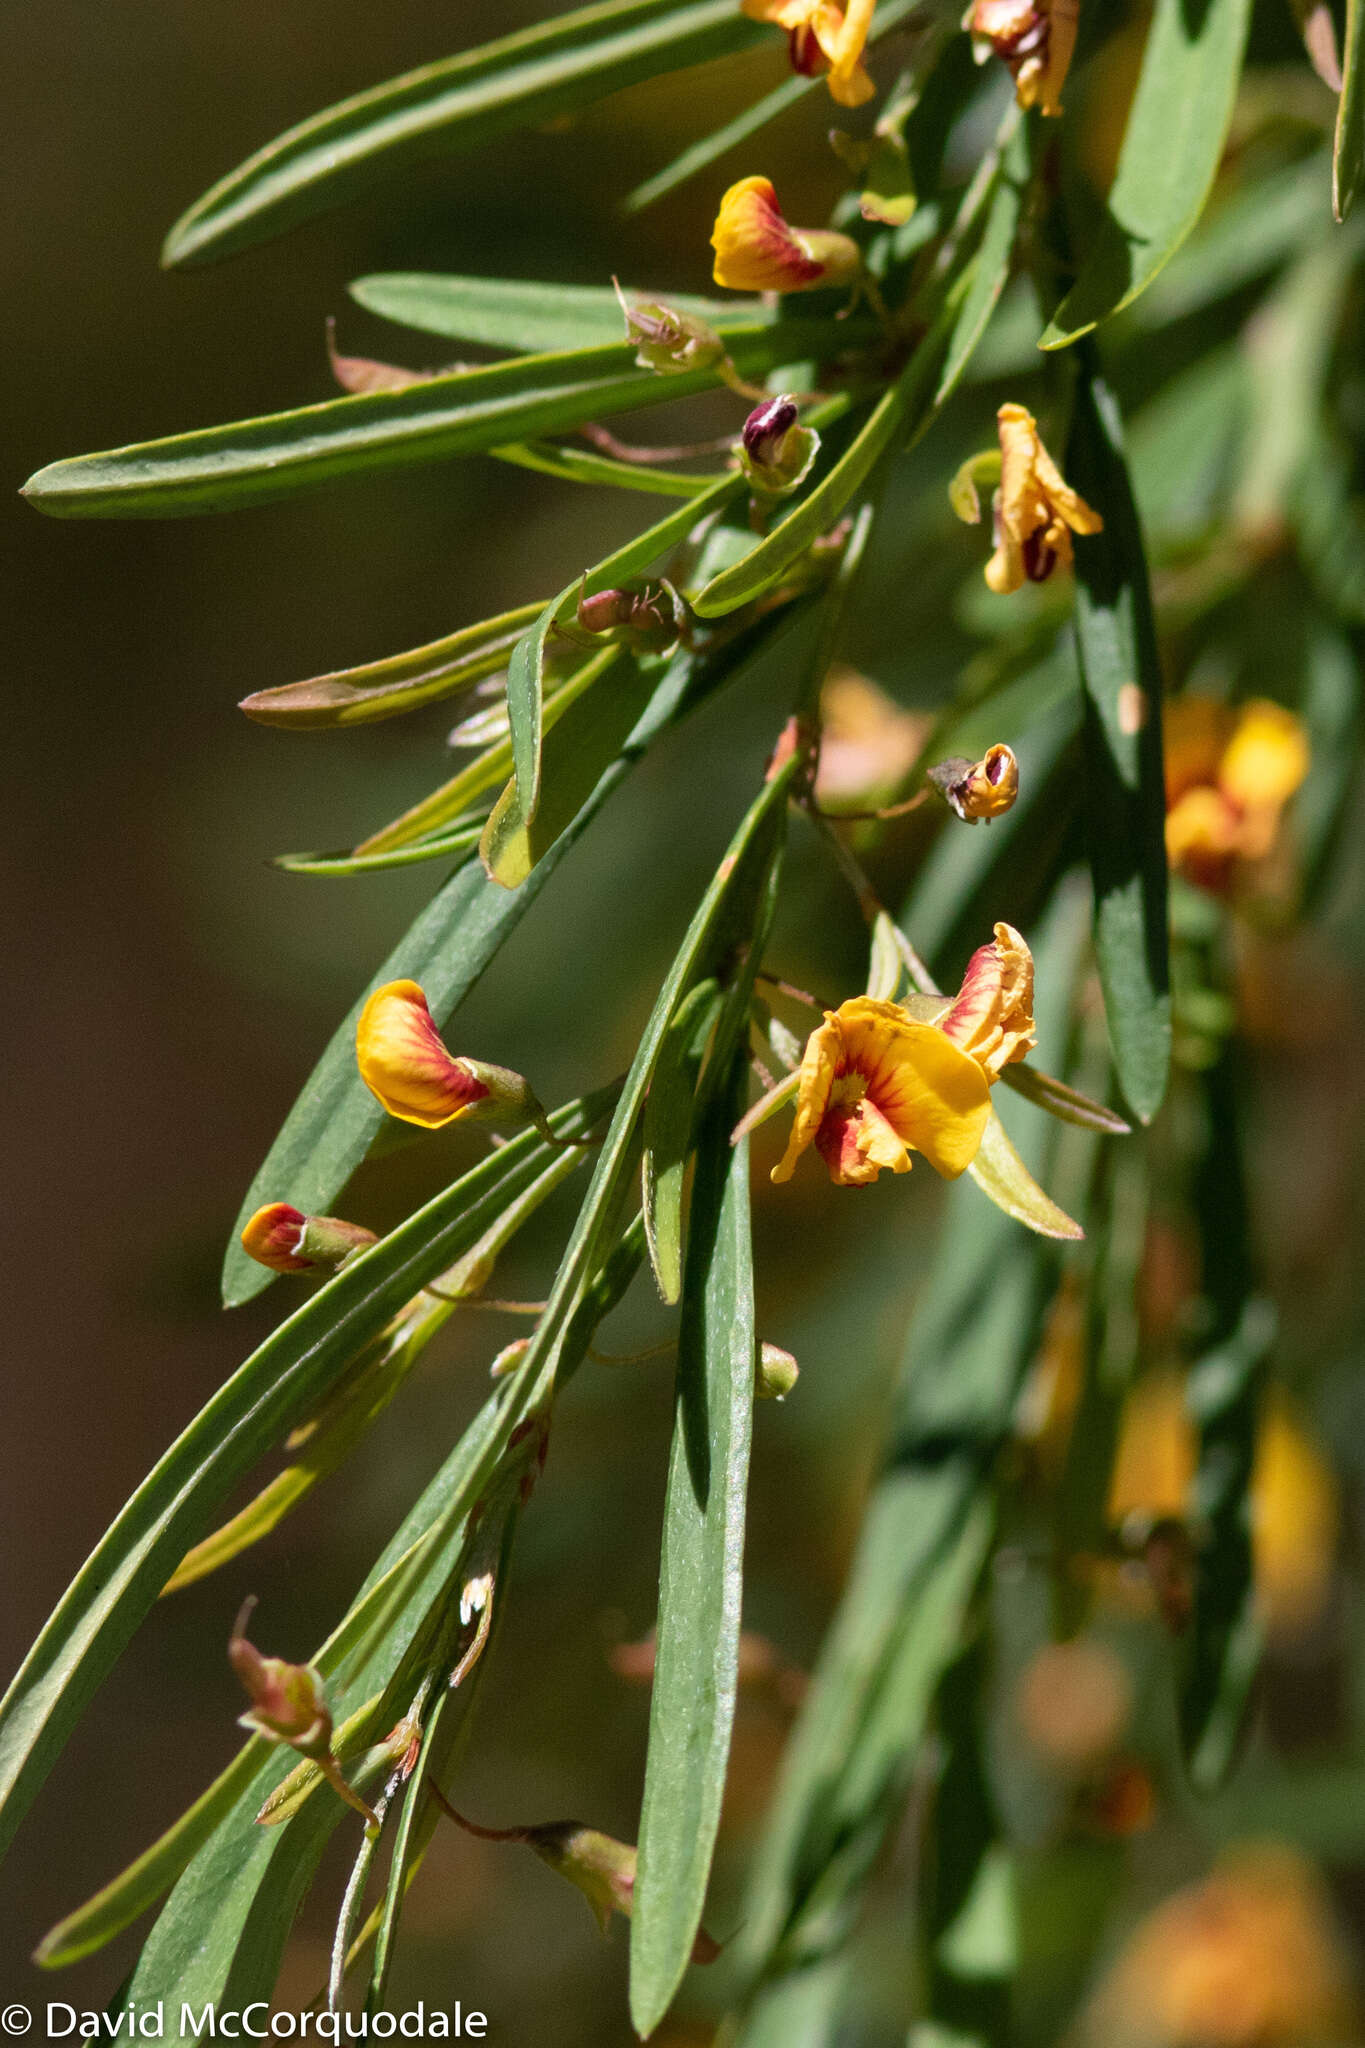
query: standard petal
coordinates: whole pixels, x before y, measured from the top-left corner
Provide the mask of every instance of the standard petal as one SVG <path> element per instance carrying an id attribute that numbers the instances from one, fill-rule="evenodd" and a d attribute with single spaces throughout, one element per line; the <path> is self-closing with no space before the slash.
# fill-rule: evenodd
<path id="1" fill-rule="evenodd" d="M 430 1129 L 449 1123 L 489 1094 L 489 1090 L 465 1064 L 451 1055 L 440 1038 L 420 985 L 406 979 L 380 986 L 366 1002 L 357 1027 L 357 1060 L 361 1078 L 391 1116 Z"/>

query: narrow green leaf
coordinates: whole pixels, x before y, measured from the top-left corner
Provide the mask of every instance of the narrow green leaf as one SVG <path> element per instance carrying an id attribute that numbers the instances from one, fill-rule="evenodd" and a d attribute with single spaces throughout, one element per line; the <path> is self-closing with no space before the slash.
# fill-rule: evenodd
<path id="1" fill-rule="evenodd" d="M 257 692 L 241 701 L 239 708 L 258 723 L 289 728 L 321 728 L 373 722 L 410 711 L 446 696 L 502 667 L 516 637 L 543 607 L 536 601 L 412 650 L 376 662 Z"/>
<path id="2" fill-rule="evenodd" d="M 0 1847 L 9 1838 L 83 1710 L 184 1553 L 200 1536 L 225 1495 L 262 1454 L 316 1403 L 338 1374 L 405 1303 L 473 1243 L 542 1167 L 549 1152 L 529 1131 L 514 1139 L 416 1212 L 405 1224 L 355 1259 L 280 1326 L 209 1402 L 146 1479 L 97 1545 L 36 1641 L 0 1706 Z M 600 1097 L 555 1113 L 554 1125 L 565 1136 L 589 1131 L 603 1104 Z"/>
<path id="3" fill-rule="evenodd" d="M 620 756 L 649 696 L 649 682 L 620 647 L 608 647 L 591 665 L 600 665 L 606 681 L 577 698 L 569 711 L 546 731 L 543 753 L 545 797 L 529 824 L 523 815 L 516 778 L 508 782 L 490 814 L 480 842 L 480 857 L 489 876 L 505 889 L 518 889 L 586 803 L 602 774 Z"/>
<path id="4" fill-rule="evenodd" d="M 980 1190 L 1003 1212 L 1041 1236 L 1070 1241 L 1083 1239 L 1085 1231 L 1047 1196 L 1028 1171 L 993 1108 L 980 1147 L 969 1171 Z"/>
<path id="5" fill-rule="evenodd" d="M 1344 221 L 1358 195 L 1365 166 L 1365 7 L 1360 0 L 1346 0 L 1346 25 L 1342 69 L 1342 84 L 1334 140 L 1333 177 L 1333 211 L 1338 222 Z"/>
<path id="6" fill-rule="evenodd" d="M 1118 1114 L 1028 1063 L 1011 1064 L 1002 1071 L 1001 1078 L 1016 1092 L 1061 1120 L 1111 1135 L 1128 1135 L 1132 1127 Z"/>
<path id="7" fill-rule="evenodd" d="M 737 1685 L 745 1510 L 756 1358 L 747 1141 L 731 1148 L 729 1132 L 742 1106 L 743 1063 L 737 1061 L 730 1086 L 720 1091 L 700 1133 L 679 1344 L 676 1411 L 663 1530 L 657 1646 L 631 1933 L 630 2006 L 637 2033 L 646 2037 L 664 2016 L 687 1966 L 701 1920 L 724 1789 Z"/>
<path id="8" fill-rule="evenodd" d="M 469 825 L 459 824 L 454 828 L 390 850 L 367 854 L 348 852 L 303 852 L 274 856 L 271 864 L 287 872 L 320 876 L 344 877 L 414 865 L 433 860 L 464 860 L 477 849 L 484 827 L 484 821 L 481 816 Z"/>
<path id="9" fill-rule="evenodd" d="M 556 444 L 540 443 L 512 443 L 489 451 L 500 461 L 563 480 L 588 485 L 612 486 L 650 495 L 691 499 L 703 494 L 716 481 L 714 474 L 688 473 L 627 461 Z"/>
<path id="10" fill-rule="evenodd" d="M 1082 362 L 1066 471 L 1081 494 L 1105 516 L 1103 533 L 1078 537 L 1076 548 L 1076 638 L 1084 700 L 1084 804 L 1095 900 L 1095 941 L 1111 1045 L 1122 1094 L 1141 1122 L 1150 1122 L 1165 1094 L 1171 1042 L 1164 775 L 1161 730 L 1162 683 L 1148 576 L 1140 527 L 1123 452 L 1121 423 L 1116 404 L 1088 352 Z"/>
<path id="11" fill-rule="evenodd" d="M 402 326 L 454 340 L 535 353 L 605 346 L 622 340 L 624 320 L 614 288 L 418 272 L 379 274 L 357 279 L 347 288 L 364 309 Z M 724 300 L 671 291 L 665 295 L 669 306 L 720 330 L 769 324 L 777 317 L 758 299 L 739 297 Z M 654 293 L 631 290 L 626 296 L 652 300 Z"/>
<path id="12" fill-rule="evenodd" d="M 977 257 L 971 269 L 970 282 L 955 319 L 947 356 L 934 399 L 935 410 L 944 404 L 962 378 L 996 308 L 1010 274 L 1021 215 L 1031 176 L 1028 133 L 1022 121 L 1008 136 L 1003 145 Z"/>
<path id="13" fill-rule="evenodd" d="M 707 1041 L 714 1026 L 719 1005 L 719 990 L 713 979 L 694 986 L 678 1009 L 667 1030 L 646 1105 L 643 1126 L 643 1208 L 650 1261 L 663 1300 L 677 1303 L 682 1290 L 683 1196 L 698 1079 Z"/>
<path id="14" fill-rule="evenodd" d="M 383 173 L 392 174 L 425 157 L 480 145 L 501 132 L 542 123 L 578 109 L 641 79 L 744 49 L 763 39 L 764 30 L 740 16 L 729 0 L 610 0 L 553 19 L 460 55 L 423 67 L 349 99 L 293 128 L 215 185 L 172 227 L 162 254 L 166 265 L 194 263 L 234 252 L 347 200 Z"/>
<path id="15" fill-rule="evenodd" d="M 622 344 L 521 358 L 470 370 L 459 370 L 396 389 L 363 394 L 54 463 L 30 478 L 24 493 L 40 511 L 59 517 L 179 517 L 270 502 L 328 482 L 491 450 L 506 443 L 577 427 L 585 421 L 711 389 L 720 381 L 711 367 L 663 378 L 635 366 L 632 351 Z M 847 336 L 827 322 L 793 320 L 735 330 L 726 337 L 731 359 L 745 376 L 847 344 Z"/>
<path id="16" fill-rule="evenodd" d="M 1194 228 L 1213 183 L 1233 109 L 1251 11 L 1251 0 L 1157 0 L 1104 220 L 1072 286 L 1040 340 L 1044 350 L 1065 347 L 1138 297 Z"/>
<path id="17" fill-rule="evenodd" d="M 522 819 L 528 824 L 534 820 L 540 794 L 544 669 L 547 645 L 557 624 L 570 618 L 582 591 L 592 594 L 640 572 L 685 539 L 697 522 L 735 497 L 744 487 L 744 479 L 737 473 L 716 480 L 708 491 L 626 543 L 565 589 L 545 607 L 536 623 L 518 642 L 509 662 L 507 696 L 511 727 L 511 745 Z"/>
<path id="18" fill-rule="evenodd" d="M 823 79 L 793 75 L 756 101 L 752 102 L 716 131 L 688 147 L 660 171 L 644 181 L 627 195 L 622 205 L 629 214 L 642 211 L 761 130 L 815 88 L 823 86 Z"/>

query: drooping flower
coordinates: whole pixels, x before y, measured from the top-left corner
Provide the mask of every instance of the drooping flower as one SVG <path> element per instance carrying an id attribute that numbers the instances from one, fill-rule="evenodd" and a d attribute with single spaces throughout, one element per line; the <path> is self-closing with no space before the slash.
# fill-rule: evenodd
<path id="1" fill-rule="evenodd" d="M 1001 457 L 1001 480 L 993 501 L 995 550 L 984 572 L 987 585 L 998 594 L 1011 594 L 1028 581 L 1045 581 L 1059 565 L 1068 567 L 1073 560 L 1072 533 L 1094 534 L 1103 530 L 1103 519 L 1065 481 L 1040 439 L 1035 419 L 1021 404 L 1007 403 L 999 408 L 997 418 Z"/>
<path id="2" fill-rule="evenodd" d="M 989 821 L 1011 809 L 1018 796 L 1019 776 L 1017 758 L 1007 745 L 995 744 L 977 762 L 955 757 L 928 769 L 929 779 L 939 790 L 955 814 L 965 822 Z"/>
<path id="3" fill-rule="evenodd" d="M 252 1215 L 241 1234 L 242 1248 L 256 1261 L 281 1273 L 335 1268 L 348 1256 L 377 1242 L 376 1233 L 338 1218 L 306 1215 L 288 1203 L 278 1202 L 262 1206 Z"/>
<path id="4" fill-rule="evenodd" d="M 245 1636 L 245 1628 L 253 1603 L 248 1601 L 238 1618 L 229 1641 L 228 1658 L 250 1699 L 251 1705 L 239 1718 L 239 1724 L 271 1742 L 287 1744 L 305 1756 L 316 1758 L 330 1754 L 332 1719 L 321 1677 L 313 1668 L 262 1655 Z"/>
<path id="5" fill-rule="evenodd" d="M 411 980 L 399 980 L 380 986 L 367 1000 L 357 1026 L 357 1062 L 362 1079 L 391 1116 L 433 1130 L 463 1118 L 479 1121 L 544 1123 L 544 1112 L 524 1078 L 510 1069 L 450 1054 L 439 1034 L 421 987 Z"/>
<path id="6" fill-rule="evenodd" d="M 1217 892 L 1228 888 L 1237 864 L 1262 861 L 1275 847 L 1285 806 L 1303 782 L 1310 764 L 1309 740 L 1300 720 L 1284 707 L 1266 699 L 1251 700 L 1238 710 L 1190 693 L 1170 704 L 1165 722 L 1167 816 L 1165 837 L 1171 866 L 1199 885 Z"/>
<path id="7" fill-rule="evenodd" d="M 770 180 L 755 176 L 740 180 L 725 191 L 710 239 L 716 254 L 713 275 L 719 285 L 741 291 L 774 291 L 788 293 L 848 283 L 861 272 L 861 254 L 852 239 L 833 230 L 794 229 L 784 218 Z"/>
<path id="8" fill-rule="evenodd" d="M 772 23 L 786 31 L 792 68 L 803 76 L 816 76 L 827 70 L 830 95 L 841 106 L 856 107 L 871 98 L 876 90 L 861 61 L 874 14 L 875 0 L 848 0 L 845 6 L 834 5 L 832 0 L 741 0 L 742 11 L 752 19 Z"/>
<path id="9" fill-rule="evenodd" d="M 796 1113 L 786 1153 L 772 1172 L 773 1181 L 788 1181 L 802 1152 L 814 1144 L 836 1185 L 857 1187 L 875 1181 L 882 1169 L 901 1174 L 911 1170 L 910 1152 L 917 1149 L 944 1178 L 955 1178 L 973 1162 L 989 1117 L 989 1089 L 1007 1062 L 1024 1056 L 1034 1042 L 1032 1007 L 1033 967 L 1027 946 L 1010 926 L 998 924 L 994 942 L 973 955 L 959 995 L 932 1024 L 911 1016 L 901 1005 L 861 996 L 825 1013 L 825 1021 L 808 1039 L 800 1071 Z"/>
<path id="10" fill-rule="evenodd" d="M 1078 26 L 1079 0 L 975 0 L 967 24 L 980 54 L 993 53 L 1008 65 L 1015 82 L 1016 100 L 1025 111 L 1037 106 L 1045 116 L 1061 115 L 1060 93 L 1073 56 Z"/>

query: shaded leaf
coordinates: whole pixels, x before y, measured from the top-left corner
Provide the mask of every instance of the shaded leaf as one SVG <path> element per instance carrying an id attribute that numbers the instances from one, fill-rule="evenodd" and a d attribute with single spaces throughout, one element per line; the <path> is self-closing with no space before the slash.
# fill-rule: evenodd
<path id="1" fill-rule="evenodd" d="M 1095 898 L 1095 944 L 1109 1032 L 1120 1088 L 1141 1122 L 1149 1122 L 1165 1095 L 1171 1044 L 1164 775 L 1161 730 L 1162 682 L 1142 536 L 1123 452 L 1121 421 L 1111 393 L 1087 355 L 1078 384 L 1066 472 L 1082 495 L 1104 513 L 1104 532 L 1076 539 L 1076 640 L 1084 698 L 1084 809 Z"/>
<path id="2" fill-rule="evenodd" d="M 706 1047 L 719 1007 L 719 990 L 713 979 L 697 984 L 680 1005 L 667 1030 L 646 1104 L 643 1125 L 643 1210 L 650 1261 L 662 1300 L 676 1304 L 682 1292 L 683 1210 L 684 1183 L 690 1147 L 697 1084 Z"/>
<path id="3" fill-rule="evenodd" d="M 253 693 L 238 705 L 255 722 L 289 728 L 331 727 L 374 722 L 410 711 L 449 695 L 502 667 L 518 635 L 542 608 L 538 600 L 420 647 L 382 660 Z"/>
<path id="4" fill-rule="evenodd" d="M 731 1148 L 729 1132 L 742 1105 L 744 1062 L 736 1062 L 730 1085 L 718 1092 L 699 1135 L 679 1344 L 675 1420 L 664 1519 L 656 1657 L 631 1930 L 630 2005 L 636 2032 L 645 2037 L 662 2020 L 688 1964 L 701 1920 L 725 1783 L 738 1674 L 745 1508 L 756 1362 L 747 1142 Z"/>
<path id="5" fill-rule="evenodd" d="M 1016 1092 L 1060 1119 L 1090 1129 L 1112 1135 L 1127 1135 L 1131 1131 L 1128 1123 L 1118 1114 L 1028 1063 L 1013 1063 L 1002 1071 L 1001 1079 Z"/>
<path id="6" fill-rule="evenodd" d="M 1003 1212 L 1032 1231 L 1049 1238 L 1075 1241 L 1084 1237 L 1082 1227 L 1057 1206 L 1032 1178 L 993 1108 L 978 1151 L 969 1171 L 978 1188 Z"/>
<path id="7" fill-rule="evenodd" d="M 1139 296 L 1196 225 L 1216 173 L 1233 108 L 1250 18 L 1252 0 L 1156 0 L 1138 81 L 1103 222 L 1074 282 L 1040 340 L 1044 350 L 1067 346 Z"/>

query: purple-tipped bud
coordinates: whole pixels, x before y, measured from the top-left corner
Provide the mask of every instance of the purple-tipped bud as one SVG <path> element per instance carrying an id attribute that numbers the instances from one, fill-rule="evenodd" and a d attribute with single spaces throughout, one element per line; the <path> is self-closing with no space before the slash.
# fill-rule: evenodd
<path id="1" fill-rule="evenodd" d="M 799 408 L 791 395 L 781 394 L 763 402 L 751 412 L 743 428 L 738 452 L 740 467 L 754 488 L 770 495 L 781 495 L 794 489 L 807 476 L 819 447 L 819 435 L 799 423 Z"/>

